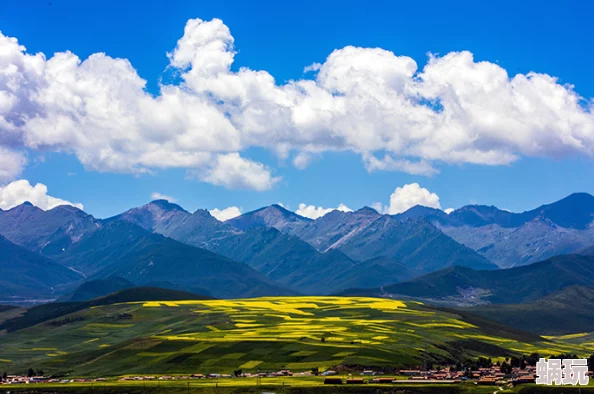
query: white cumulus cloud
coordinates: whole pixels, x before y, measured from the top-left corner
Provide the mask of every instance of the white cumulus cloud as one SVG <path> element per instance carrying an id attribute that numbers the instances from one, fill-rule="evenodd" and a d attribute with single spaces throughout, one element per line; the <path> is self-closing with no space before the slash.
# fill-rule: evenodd
<path id="1" fill-rule="evenodd" d="M 308 167 L 312 160 L 312 156 L 310 153 L 304 152 L 300 152 L 294 157 L 293 162 L 294 167 L 298 169 L 304 169 Z"/>
<path id="2" fill-rule="evenodd" d="M 48 210 L 61 205 L 70 205 L 78 208 L 82 210 L 84 208 L 82 204 L 78 203 L 74 203 L 48 195 L 48 190 L 46 185 L 38 183 L 33 186 L 26 180 L 16 180 L 0 188 L 0 208 L 6 210 L 19 205 L 27 201 L 43 210 Z"/>
<path id="3" fill-rule="evenodd" d="M 27 161 L 25 156 L 21 153 L 12 151 L 8 149 L 4 148 L 0 145 L 0 182 L 9 181 L 20 175 Z M 1 133 L 1 126 L 0 128 L 0 135 Z"/>
<path id="4" fill-rule="evenodd" d="M 438 195 L 429 191 L 428 189 L 422 187 L 417 183 L 411 183 L 401 187 L 397 187 L 390 197 L 389 205 L 384 206 L 380 203 L 375 203 L 371 206 L 379 212 L 390 214 L 396 214 L 401 213 L 417 205 L 440 209 L 441 207 Z"/>
<path id="5" fill-rule="evenodd" d="M 557 78 L 543 73 L 509 74 L 505 68 L 488 61 L 477 61 L 469 51 L 452 52 L 441 56 L 430 55 L 425 65 L 418 65 L 412 58 L 379 48 L 345 47 L 334 50 L 327 58 L 304 69 L 315 72 L 314 79 L 298 79 L 279 84 L 268 71 L 235 66 L 235 40 L 227 26 L 219 18 L 208 21 L 193 18 L 186 23 L 183 35 L 169 54 L 169 69 L 181 76 L 181 83 L 164 80 L 155 96 L 145 91 L 146 84 L 129 60 L 96 53 L 83 60 L 70 51 L 50 55 L 29 53 L 15 38 L 0 34 L 0 178 L 6 181 L 17 178 L 26 162 L 25 152 L 56 151 L 74 154 L 87 170 L 147 174 L 165 168 L 184 168 L 198 180 L 229 188 L 270 189 L 281 178 L 270 168 L 247 157 L 246 150 L 256 148 L 272 151 L 282 159 L 293 157 L 296 168 L 306 167 L 312 153 L 347 151 L 359 154 L 368 171 L 399 171 L 419 175 L 435 175 L 439 166 L 457 163 L 508 165 L 523 156 L 560 157 L 571 155 L 594 156 L 594 101 L 580 96 L 572 85 L 559 83 Z"/>
<path id="6" fill-rule="evenodd" d="M 212 184 L 224 186 L 231 189 L 252 189 L 260 191 L 267 190 L 273 187 L 280 179 L 280 177 L 273 177 L 270 170 L 263 164 L 243 158 L 237 153 L 231 153 L 223 155 L 218 155 L 213 162 L 209 164 L 208 168 L 197 173 L 199 178 L 204 181 Z"/>
<path id="7" fill-rule="evenodd" d="M 151 195 L 151 199 L 154 200 L 165 200 L 170 202 L 173 203 L 177 201 L 176 198 L 172 197 L 168 195 L 157 192 L 153 192 Z"/>
<path id="8" fill-rule="evenodd" d="M 456 209 L 453 208 L 448 208 L 444 210 L 445 213 L 449 215 L 451 213 Z"/>
<path id="9" fill-rule="evenodd" d="M 241 208 L 235 206 L 232 206 L 222 209 L 215 208 L 209 211 L 212 216 L 213 216 L 220 221 L 225 221 L 236 217 L 241 215 L 243 213 L 242 212 Z"/>
<path id="10" fill-rule="evenodd" d="M 295 211 L 298 215 L 313 219 L 316 219 L 325 215 L 330 212 L 336 210 L 344 212 L 353 212 L 350 208 L 344 204 L 340 204 L 335 208 L 324 208 L 320 206 L 308 205 L 304 203 L 299 203 L 299 210 Z"/>

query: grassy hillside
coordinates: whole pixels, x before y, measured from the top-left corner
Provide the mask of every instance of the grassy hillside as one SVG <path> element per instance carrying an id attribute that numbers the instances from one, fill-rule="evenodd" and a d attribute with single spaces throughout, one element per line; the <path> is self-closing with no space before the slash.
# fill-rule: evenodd
<path id="1" fill-rule="evenodd" d="M 594 287 L 594 256 L 564 255 L 554 257 L 542 262 L 520 267 L 494 271 L 479 271 L 463 267 L 452 267 L 423 276 L 407 282 L 386 286 L 382 289 L 355 289 L 344 292 L 350 295 L 402 295 L 419 298 L 446 299 L 452 302 L 481 301 L 487 301 L 493 303 L 521 303 L 538 299 L 565 288 L 574 285 L 580 285 L 588 287 Z"/>
<path id="2" fill-rule="evenodd" d="M 110 294 L 106 296 L 82 302 L 62 302 L 43 304 L 32 307 L 26 310 L 20 309 L 21 313 L 15 316 L 7 317 L 5 321 L 0 321 L 0 331 L 5 330 L 9 332 L 20 330 L 45 322 L 59 318 L 85 309 L 118 303 L 133 302 L 153 300 L 169 301 L 184 300 L 198 300 L 211 299 L 213 298 L 176 290 L 159 288 L 141 287 L 134 287 Z M 70 318 L 65 318 L 67 322 Z"/>
<path id="3" fill-rule="evenodd" d="M 594 289 L 581 286 L 572 286 L 548 296 L 525 304 L 487 305 L 468 308 L 469 311 L 492 320 L 498 321 L 507 325 L 543 335 L 562 335 L 590 331 L 594 326 Z"/>
<path id="4" fill-rule="evenodd" d="M 425 360 L 450 360 L 481 355 L 499 357 L 525 353 L 557 354 L 565 352 L 585 354 L 589 351 L 579 345 L 556 341 L 546 341 L 539 337 L 486 321 L 463 316 L 449 311 L 430 308 L 419 303 L 369 298 L 313 297 L 278 297 L 230 300 L 147 301 L 96 306 L 0 336 L 3 369 L 16 372 L 32 367 L 46 371 L 85 375 L 111 375 L 145 373 L 208 373 L 229 372 L 239 368 L 248 371 L 287 368 L 294 370 L 307 370 L 345 364 L 365 366 L 415 366 Z"/>

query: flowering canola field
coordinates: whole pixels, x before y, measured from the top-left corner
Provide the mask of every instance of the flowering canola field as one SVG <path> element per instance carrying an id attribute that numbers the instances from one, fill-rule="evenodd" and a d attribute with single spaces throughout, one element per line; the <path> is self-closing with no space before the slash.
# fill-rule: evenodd
<path id="1" fill-rule="evenodd" d="M 387 365 L 414 366 L 425 360 L 440 361 L 479 356 L 500 357 L 537 352 L 546 356 L 566 352 L 590 354 L 594 348 L 593 344 L 554 338 L 546 339 L 502 327 L 497 324 L 429 307 L 418 302 L 356 297 L 267 297 L 250 299 L 183 301 L 158 301 L 127 303 L 96 307 L 75 313 L 77 319 L 70 319 L 63 324 L 43 324 L 0 336 L 0 370 L 33 367 L 51 371 L 100 376 L 141 373 L 228 373 L 238 369 L 249 371 L 288 368 L 296 371 L 332 367 L 346 364 L 370 367 Z"/>

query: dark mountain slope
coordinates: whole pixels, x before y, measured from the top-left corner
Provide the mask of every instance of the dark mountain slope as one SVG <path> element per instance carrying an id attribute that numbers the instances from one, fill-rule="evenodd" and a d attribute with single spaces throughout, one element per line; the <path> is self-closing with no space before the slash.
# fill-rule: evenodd
<path id="1" fill-rule="evenodd" d="M 594 245 L 592 246 L 591 246 L 581 250 L 579 253 L 581 255 L 590 256 L 594 256 Z"/>
<path id="2" fill-rule="evenodd" d="M 225 222 L 241 230 L 246 230 L 258 227 L 264 227 L 275 228 L 283 233 L 292 234 L 298 232 L 313 220 L 301 216 L 277 204 L 273 205 L 249 212 Z"/>
<path id="3" fill-rule="evenodd" d="M 77 273 L 51 260 L 15 244 L 0 236 L 0 296 L 4 298 L 9 297 L 30 297 L 51 296 L 54 292 L 55 287 L 62 284 L 78 280 L 82 277 Z"/>
<path id="4" fill-rule="evenodd" d="M 390 282 L 391 278 L 395 278 L 397 282 L 402 282 L 422 275 L 418 271 L 408 268 L 403 264 L 384 256 L 381 256 L 376 258 L 370 259 L 357 264 L 343 273 L 341 273 L 336 288 L 341 290 L 356 287 L 374 287 L 379 285 L 383 285 L 396 282 Z"/>
<path id="5" fill-rule="evenodd" d="M 363 261 L 383 256 L 398 262 L 415 271 L 426 273 L 454 265 L 468 266 L 479 269 L 494 269 L 498 267 L 474 251 L 454 241 L 424 219 L 412 219 L 404 220 L 388 215 L 381 215 L 373 209 L 366 207 L 354 212 L 333 211 L 311 223 L 296 234 L 320 251 L 338 249 L 354 260 Z M 417 211 L 429 212 L 430 208 L 418 207 Z"/>
<path id="6" fill-rule="evenodd" d="M 443 211 L 439 209 L 417 205 L 404 212 L 392 216 L 397 219 L 403 221 L 408 219 L 426 218 L 429 222 L 435 221 L 442 222 L 446 222 L 448 218 L 448 214 Z"/>
<path id="7" fill-rule="evenodd" d="M 591 331 L 594 326 L 594 288 L 574 285 L 550 295 L 524 304 L 516 304 L 482 305 L 466 309 L 475 314 L 493 320 L 498 321 L 506 325 L 543 335 L 561 335 Z"/>
<path id="8" fill-rule="evenodd" d="M 363 229 L 359 231 L 357 235 L 340 241 L 338 248 L 353 259 L 362 260 L 385 256 L 401 262 L 407 267 L 425 273 L 456 265 L 469 267 L 477 269 L 496 269 L 497 266 L 467 247 L 459 244 L 423 219 L 415 220 L 400 221 L 388 216 L 381 216 Z"/>
<path id="9" fill-rule="evenodd" d="M 265 277 L 244 264 L 224 257 L 213 252 L 184 244 L 158 234 L 151 233 L 133 224 L 122 221 L 113 221 L 106 224 L 99 230 L 84 237 L 61 255 L 59 261 L 65 265 L 73 267 L 94 279 L 106 278 L 112 276 L 118 276 L 138 284 L 166 281 L 178 285 L 183 289 L 203 288 L 215 297 L 228 298 L 262 295 L 285 295 L 290 293 L 273 284 Z"/>
<path id="10" fill-rule="evenodd" d="M 554 292 L 573 285 L 580 285 L 594 288 L 594 257 L 574 255 L 565 255 L 551 258 L 545 261 L 526 266 L 494 271 L 478 271 L 463 267 L 452 267 L 423 276 L 407 282 L 386 286 L 382 290 L 378 289 L 360 290 L 349 290 L 344 294 L 375 295 L 396 294 L 419 298 L 443 299 L 456 297 L 460 298 L 464 295 L 483 293 L 484 300 L 494 303 L 519 303 L 531 301 L 548 295 Z"/>
<path id="11" fill-rule="evenodd" d="M 567 197 L 551 204 L 544 205 L 526 213 L 520 214 L 523 222 L 527 222 L 537 217 L 543 217 L 548 219 L 560 226 L 567 228 L 584 229 L 588 228 L 594 219 L 594 196 L 587 193 L 574 193 Z"/>
<path id="12" fill-rule="evenodd" d="M 122 278 L 116 277 L 109 277 L 104 279 L 97 279 L 86 282 L 79 286 L 71 293 L 58 299 L 58 302 L 77 302 L 84 301 L 100 297 L 126 289 L 134 287 L 133 283 Z"/>
<path id="13" fill-rule="evenodd" d="M 440 218 L 439 222 L 442 224 L 446 224 L 452 226 L 463 226 L 478 227 L 490 224 L 497 224 L 503 227 L 516 227 L 522 224 L 523 219 L 518 216 L 519 215 L 505 210 L 501 210 L 494 206 L 474 205 L 468 205 L 455 210 L 446 217 Z"/>
<path id="14" fill-rule="evenodd" d="M 220 240 L 210 245 L 214 250 L 236 260 L 245 262 L 255 269 L 281 284 L 305 294 L 328 294 L 351 286 L 358 281 L 362 283 L 373 283 L 377 286 L 387 283 L 391 280 L 400 281 L 415 276 L 414 270 L 401 269 L 401 265 L 390 260 L 391 266 L 386 259 L 382 265 L 378 263 L 361 263 L 351 259 L 338 250 L 331 250 L 326 253 L 321 253 L 307 243 L 296 237 L 284 234 L 275 229 L 269 228 L 254 228 L 242 234 Z"/>
<path id="15" fill-rule="evenodd" d="M 77 208 L 67 205 L 59 206 L 48 211 L 44 211 L 28 203 L 24 203 L 7 211 L 0 212 L 0 234 L 4 236 L 11 241 L 26 248 L 43 254 L 47 256 L 56 254 L 76 242 L 85 234 L 96 230 L 101 225 L 96 219 Z"/>

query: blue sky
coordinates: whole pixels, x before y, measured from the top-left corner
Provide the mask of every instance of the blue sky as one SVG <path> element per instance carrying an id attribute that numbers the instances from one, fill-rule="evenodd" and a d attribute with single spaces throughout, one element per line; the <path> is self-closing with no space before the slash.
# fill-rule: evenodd
<path id="1" fill-rule="evenodd" d="M 412 58 L 421 71 L 428 61 L 428 52 L 440 57 L 452 52 L 471 51 L 475 62 L 487 61 L 505 69 L 510 77 L 532 71 L 557 77 L 559 85 L 572 84 L 574 92 L 586 99 L 580 104 L 590 123 L 592 116 L 588 101 L 594 96 L 592 72 L 594 26 L 590 21 L 594 5 L 582 2 L 561 6 L 552 2 L 481 2 L 469 1 L 447 2 L 427 1 L 420 5 L 410 2 L 300 2 L 290 5 L 285 2 L 103 1 L 25 1 L 4 3 L 0 17 L 0 30 L 4 36 L 17 38 L 30 55 L 42 51 L 49 60 L 55 52 L 70 51 L 83 60 L 94 53 L 103 52 L 110 57 L 127 59 L 146 84 L 146 90 L 156 97 L 160 95 L 159 81 L 179 86 L 181 78 L 171 68 L 167 53 L 174 51 L 189 19 L 198 18 L 206 22 L 218 17 L 229 29 L 236 53 L 230 72 L 238 72 L 241 67 L 267 71 L 280 86 L 291 80 L 314 80 L 316 74 L 304 73 L 304 68 L 314 63 L 323 63 L 332 52 L 350 45 L 363 48 L 378 48 Z M 490 136 L 480 143 L 481 149 L 490 143 L 517 156 L 508 163 L 503 160 L 488 164 L 473 164 L 471 159 L 450 160 L 446 150 L 430 162 L 439 172 L 429 176 L 400 170 L 369 170 L 363 163 L 361 151 L 331 147 L 316 155 L 305 169 L 298 169 L 290 162 L 296 152 L 283 159 L 271 146 L 242 146 L 238 151 L 243 158 L 266 167 L 275 180 L 265 187 L 247 187 L 235 176 L 229 181 L 205 181 L 203 176 L 193 176 L 190 166 L 150 166 L 150 173 L 132 173 L 126 169 L 81 162 L 79 148 L 48 138 L 37 144 L 31 144 L 31 137 L 22 137 L 23 143 L 6 143 L 11 151 L 26 155 L 27 162 L 19 173 L 3 180 L 5 185 L 18 178 L 46 185 L 50 195 L 83 204 L 86 211 L 100 217 L 106 217 L 149 201 L 154 192 L 172 196 L 186 209 L 241 207 L 243 212 L 279 201 L 294 210 L 302 203 L 330 208 L 342 203 L 354 209 L 377 202 L 387 205 L 395 188 L 416 182 L 438 196 L 442 208 L 459 207 L 473 202 L 518 211 L 556 200 L 576 191 L 594 192 L 591 123 L 570 125 L 583 139 L 583 149 L 557 147 L 553 137 L 543 137 L 544 148 L 534 151 L 529 147 L 522 151 L 516 141 L 511 149 L 501 140 Z M 394 157 L 413 161 L 426 160 L 427 156 L 393 151 Z M 374 151 L 381 159 L 388 148 Z M 276 141 L 276 135 L 269 134 L 268 140 Z"/>

